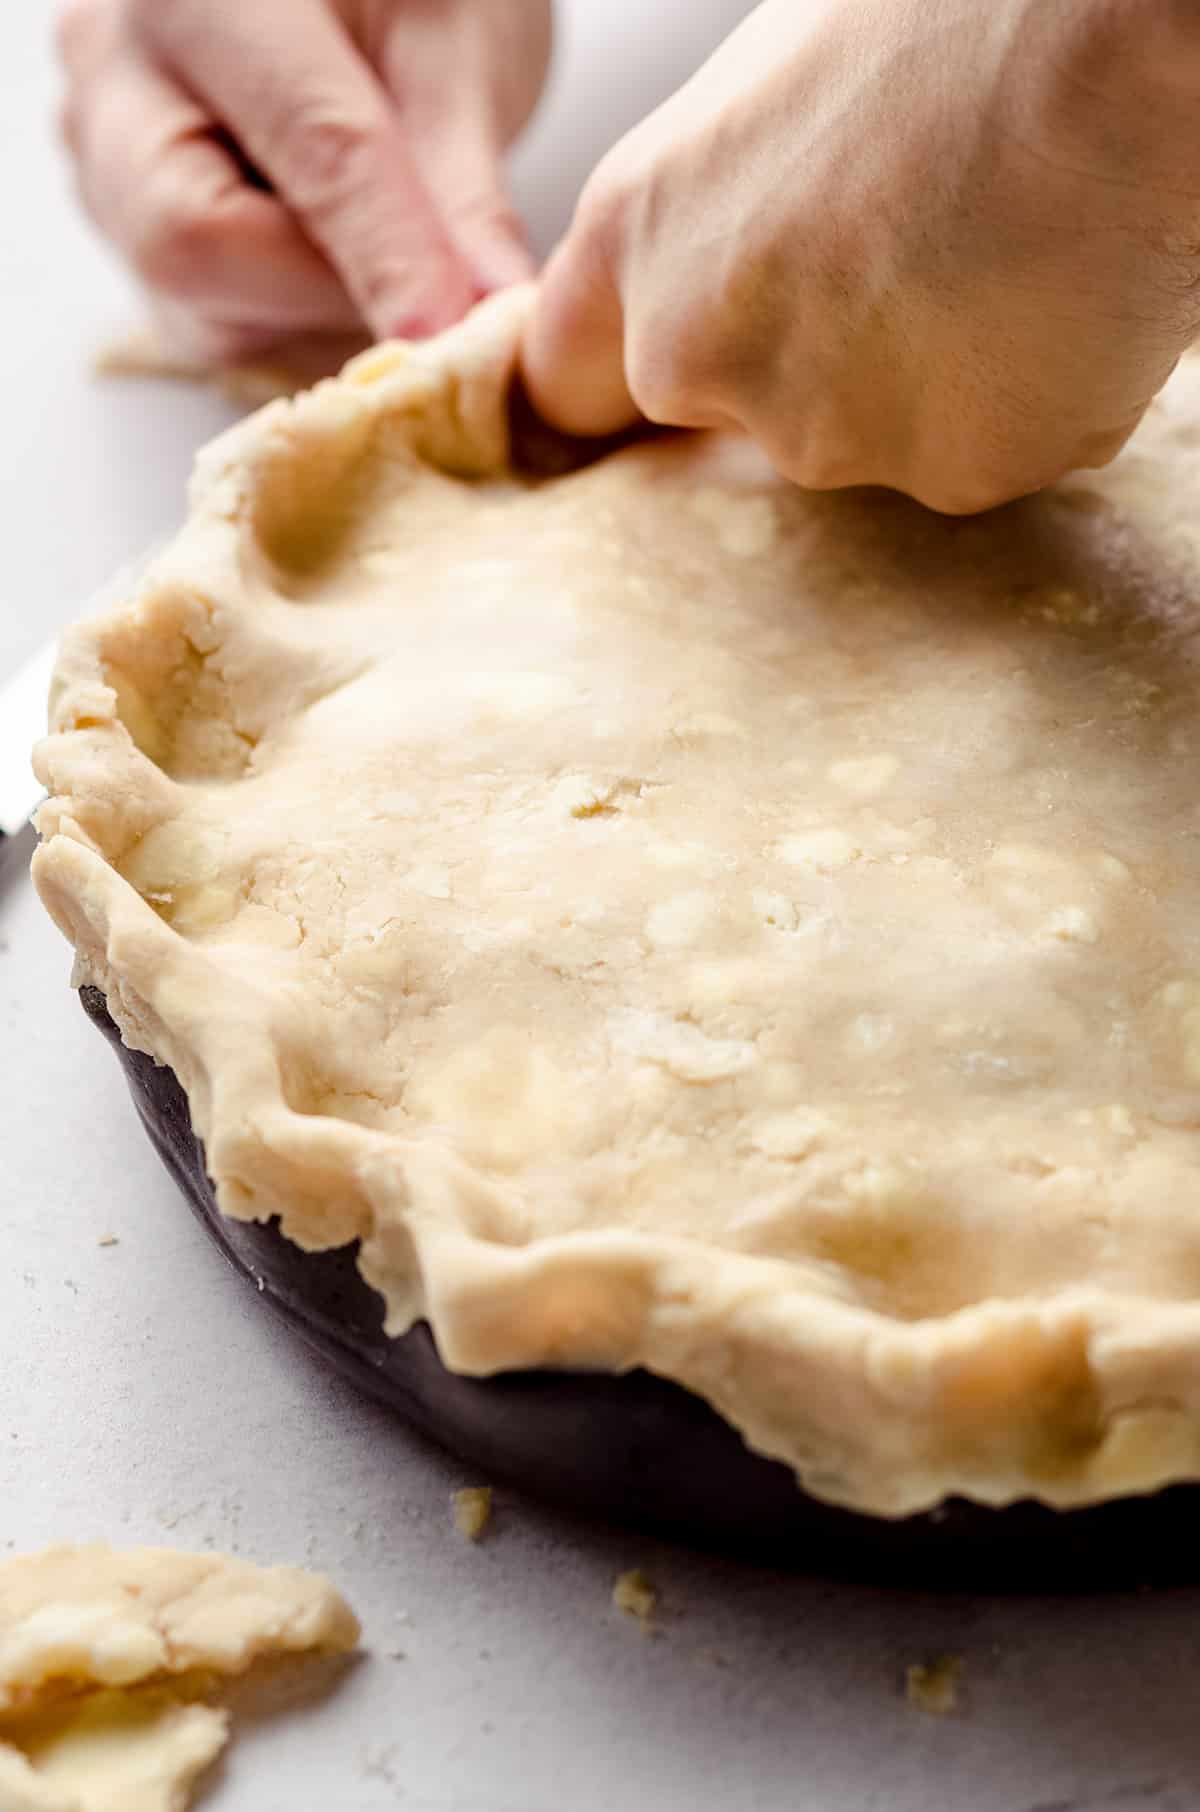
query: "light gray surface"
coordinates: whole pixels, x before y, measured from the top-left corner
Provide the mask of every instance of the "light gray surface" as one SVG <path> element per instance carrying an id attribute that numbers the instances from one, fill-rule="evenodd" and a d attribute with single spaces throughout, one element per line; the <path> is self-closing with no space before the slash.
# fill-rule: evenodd
<path id="1" fill-rule="evenodd" d="M 364 1614 L 369 1655 L 328 1701 L 242 1734 L 211 1802 L 223 1812 L 659 1812 L 1138 1812 L 1181 1812 L 1200 1803 L 1200 1722 L 1195 1709 L 1199 1595 L 1194 1591 L 1059 1603 L 875 1592 L 723 1564 L 595 1528 L 505 1496 L 490 1541 L 471 1550 L 450 1526 L 449 1491 L 473 1479 L 348 1393 L 275 1326 L 199 1235 L 138 1129 L 114 1063 L 67 990 L 68 957 L 20 873 L 0 876 L 0 1148 L 4 1156 L 0 1280 L 0 1543 L 11 1549 L 92 1536 L 228 1548 L 263 1561 L 290 1559 L 328 1568 Z M 0 674 L 62 620 L 120 558 L 154 538 L 176 515 L 193 445 L 224 418 L 224 405 L 203 393 L 159 385 L 97 386 L 86 378 L 87 354 L 106 328 L 134 318 L 123 286 L 67 212 L 47 132 L 51 84 L 41 39 L 47 7 L 25 0 L 0 21 L 0 136 L 7 224 L 0 260 L 5 409 Z M 543 240 L 610 120 L 632 117 L 666 78 L 668 31 L 683 62 L 733 1 L 618 7 L 577 0 L 575 54 L 522 162 L 524 189 L 539 202 Z M 907 1662 L 949 1651 L 966 1659 L 963 1710 L 939 1723 L 906 1706 L 899 1685 Z M 650 1642 L 607 1604 L 617 1570 L 643 1564 L 662 1591 L 661 1636 Z"/>

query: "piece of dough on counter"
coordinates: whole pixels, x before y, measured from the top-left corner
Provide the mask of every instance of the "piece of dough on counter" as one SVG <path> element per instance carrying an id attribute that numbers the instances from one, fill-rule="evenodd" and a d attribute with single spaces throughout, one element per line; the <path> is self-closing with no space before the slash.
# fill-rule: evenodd
<path id="1" fill-rule="evenodd" d="M 37 768 L 48 789 L 36 885 L 125 1035 L 180 1076 L 225 1214 L 267 1220 L 309 1250 L 355 1241 L 396 1334 L 426 1316 L 452 1369 L 645 1367 L 698 1393 L 819 1497 L 887 1515 L 919 1510 L 950 1494 L 1071 1506 L 1200 1475 L 1200 809 L 1200 364 L 1187 359 L 1115 465 L 976 520 L 946 520 L 887 493 L 805 494 L 781 481 L 748 442 L 714 435 L 654 435 L 547 479 L 513 465 L 509 405 L 526 294 L 498 297 L 440 341 L 368 352 L 337 380 L 248 420 L 201 455 L 188 524 L 124 606 L 67 637 Z"/>
<path id="2" fill-rule="evenodd" d="M 229 1732 L 229 1713 L 199 1702 L 184 1702 L 177 1694 L 153 1688 L 99 1691 L 18 1724 L 16 1744 L 0 1738 L 0 1812 L 184 1812 L 193 1788 L 226 1746 Z"/>
<path id="3" fill-rule="evenodd" d="M 100 379 L 146 379 L 212 385 L 242 409 L 254 409 L 278 398 L 289 396 L 331 374 L 364 345 L 361 338 L 349 335 L 296 337 L 277 353 L 239 362 L 215 365 L 175 350 L 157 326 L 147 324 L 105 341 L 92 360 L 92 373 Z"/>
<path id="4" fill-rule="evenodd" d="M 182 1812 L 191 1788 L 228 1742 L 229 1712 L 203 1702 L 214 1678 L 236 1677 L 259 1660 L 288 1654 L 349 1652 L 359 1640 L 357 1619 L 326 1578 L 291 1567 L 260 1568 L 228 1556 L 148 1548 L 122 1552 L 97 1544 L 49 1549 L 0 1564 L 0 1812 Z"/>

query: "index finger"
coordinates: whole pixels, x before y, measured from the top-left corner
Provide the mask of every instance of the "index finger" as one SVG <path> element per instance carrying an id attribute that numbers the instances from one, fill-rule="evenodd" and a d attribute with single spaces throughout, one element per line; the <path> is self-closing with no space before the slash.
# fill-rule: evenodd
<path id="1" fill-rule="evenodd" d="M 215 9 L 208 0 L 177 0 L 168 9 L 158 0 L 146 0 L 136 9 L 138 26 L 159 57 L 203 99 L 302 222 L 307 233 L 329 257 L 372 330 L 380 335 L 428 333 L 457 319 L 475 300 L 475 286 L 436 212 L 407 145 L 403 125 L 378 80 L 330 8 L 320 0 L 262 0 L 234 9 Z"/>

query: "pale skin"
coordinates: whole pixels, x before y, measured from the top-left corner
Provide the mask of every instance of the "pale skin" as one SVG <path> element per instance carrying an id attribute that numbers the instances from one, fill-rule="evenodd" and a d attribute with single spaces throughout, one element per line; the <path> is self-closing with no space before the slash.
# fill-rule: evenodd
<path id="1" fill-rule="evenodd" d="M 1200 327 L 1200 14 L 1184 0 L 765 0 L 692 80 L 609 153 L 586 187 L 570 229 L 540 278 L 523 354 L 526 388 L 547 420 L 575 434 L 606 434 L 637 423 L 744 428 L 786 475 L 811 488 L 883 483 L 955 514 L 989 507 L 1116 454 Z M 66 123 L 86 204 L 193 342 L 224 358 L 313 330 L 421 334 L 450 323 L 481 296 L 533 271 L 505 186 L 504 155 L 536 101 L 549 49 L 549 0 L 70 0 L 61 32 L 69 78 Z"/>
<path id="2" fill-rule="evenodd" d="M 181 349 L 217 360 L 239 360 L 298 335 L 366 330 L 377 337 L 421 337 L 449 325 L 486 293 L 530 276 L 534 265 L 507 192 L 503 156 L 537 101 L 550 53 L 550 0 L 66 0 L 59 14 L 59 46 L 68 79 L 62 121 L 85 207 L 142 278 Z"/>

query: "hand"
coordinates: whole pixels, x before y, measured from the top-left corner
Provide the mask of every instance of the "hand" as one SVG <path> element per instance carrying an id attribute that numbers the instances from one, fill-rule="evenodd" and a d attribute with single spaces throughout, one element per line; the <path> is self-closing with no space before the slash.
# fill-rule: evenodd
<path id="1" fill-rule="evenodd" d="M 1123 444 L 1200 323 L 1200 14 L 1185 0 L 766 0 L 677 95 L 626 138 L 599 167 L 545 276 L 524 348 L 532 401 L 552 423 L 575 433 L 606 434 L 642 417 L 677 426 L 737 425 L 753 434 L 785 475 L 816 489 L 871 482 L 899 488 L 943 511 L 970 512 L 1040 487 L 1074 466 L 1104 464 Z"/>
<path id="2" fill-rule="evenodd" d="M 450 323 L 484 293 L 528 275 L 531 259 L 508 199 L 502 159 L 536 102 L 550 53 L 550 0 L 66 0 L 58 37 L 69 80 L 63 122 L 88 211 L 134 265 L 192 351 L 218 360 L 244 357 L 298 334 L 345 331 L 365 323 L 375 335 L 422 335 Z"/>

